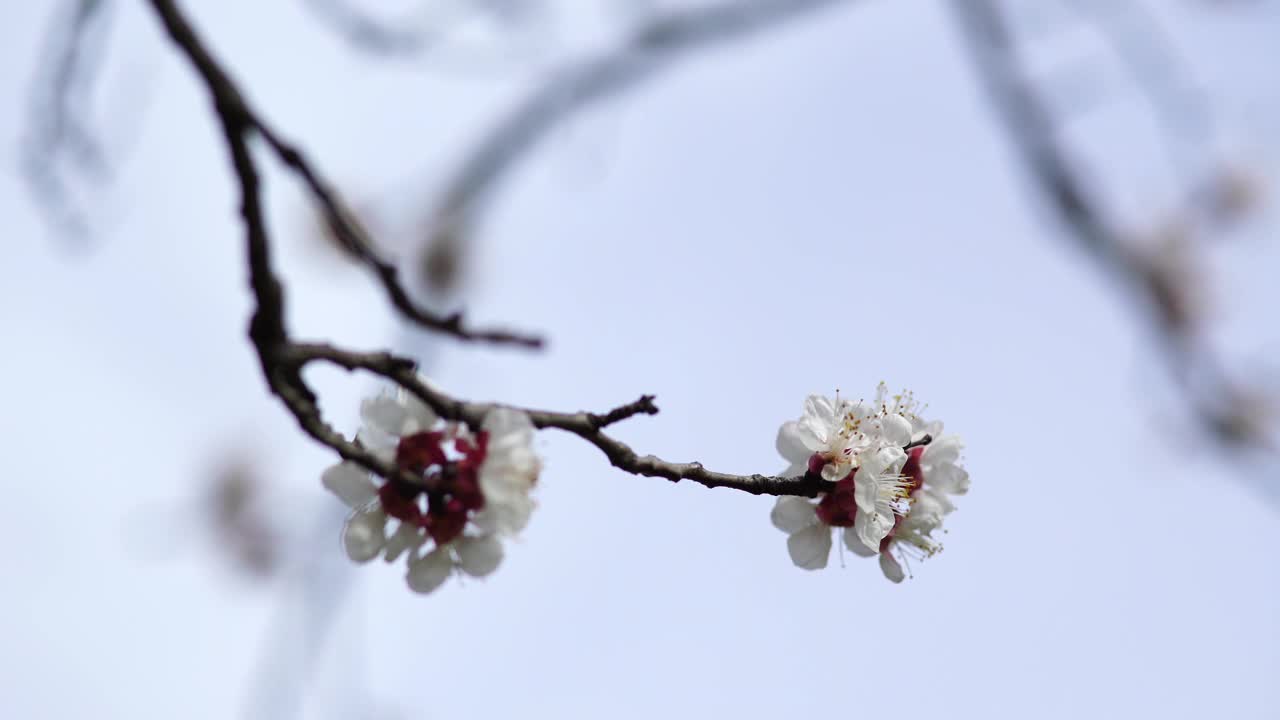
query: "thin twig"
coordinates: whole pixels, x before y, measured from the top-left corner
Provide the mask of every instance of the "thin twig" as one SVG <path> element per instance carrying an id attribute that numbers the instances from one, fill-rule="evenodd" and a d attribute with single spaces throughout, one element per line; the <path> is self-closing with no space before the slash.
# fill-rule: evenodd
<path id="1" fill-rule="evenodd" d="M 1111 227 L 1098 203 L 1074 169 L 1067 149 L 1061 145 L 1054 116 L 1020 71 L 1016 40 L 998 0 L 951 0 L 951 5 L 979 76 L 1009 132 L 1015 150 L 1048 201 L 1051 210 L 1073 240 L 1096 260 L 1100 267 L 1113 273 L 1139 300 L 1151 308 L 1155 335 L 1174 377 L 1179 381 L 1196 418 L 1226 445 L 1263 447 L 1264 443 L 1256 426 L 1239 414 L 1241 390 L 1230 381 L 1213 349 L 1194 335 L 1187 321 L 1181 288 L 1171 287 L 1167 277 Z"/>
<path id="2" fill-rule="evenodd" d="M 301 175 L 323 207 L 341 219 L 343 205 L 297 149 L 285 142 L 259 119 L 171 0 L 150 0 L 175 43 L 183 50 L 209 89 L 238 180 L 246 237 L 250 284 L 256 303 L 249 332 L 269 387 L 311 437 L 344 458 L 386 478 L 397 478 L 413 484 L 420 480 L 369 453 L 357 443 L 347 440 L 323 419 L 315 396 L 301 376 L 306 364 L 321 360 L 349 370 L 364 370 L 386 378 L 418 396 L 444 418 L 478 426 L 495 405 L 456 400 L 425 384 L 418 376 L 414 361 L 385 352 L 358 353 L 322 344 L 299 343 L 289 338 L 285 323 L 285 294 L 272 265 L 269 236 L 260 198 L 259 174 L 248 141 L 257 132 L 291 169 Z M 678 480 L 687 479 L 710 488 L 725 487 L 754 494 L 815 496 L 832 485 L 813 473 L 793 478 L 759 475 L 734 475 L 707 470 L 698 462 L 676 463 L 637 454 L 631 447 L 604 433 L 602 428 L 638 414 L 657 414 L 652 395 L 601 414 L 524 410 L 538 429 L 553 428 L 571 433 L 598 447 L 614 466 L 632 474 Z"/>
<path id="3" fill-rule="evenodd" d="M 250 111 L 249 119 L 262 137 L 286 165 L 295 171 L 307 186 L 323 211 L 327 224 L 345 248 L 375 272 L 384 287 L 393 306 L 405 316 L 422 326 L 466 340 L 515 345 L 536 349 L 541 348 L 544 343 L 540 337 L 504 330 L 472 330 L 464 327 L 462 315 L 458 312 L 440 316 L 416 303 L 409 295 L 400 281 L 398 266 L 379 257 L 373 250 L 368 234 L 298 147 L 282 138 L 257 115 Z"/>
<path id="4" fill-rule="evenodd" d="M 111 0 L 64 0 L 62 12 L 57 13 L 45 37 L 32 90 L 30 114 L 24 139 L 22 168 L 28 188 L 50 221 L 69 236 L 78 239 L 88 232 L 87 221 L 76 200 L 68 172 L 83 180 L 101 181 L 109 178 L 111 167 L 99 139 L 90 126 L 91 102 L 95 76 L 104 66 L 103 55 L 111 11 Z"/>
<path id="5" fill-rule="evenodd" d="M 1105 2 L 1098 0 L 1068 0 L 1067 4 L 1084 20 L 1093 23 L 1099 34 L 1110 46 L 1161 125 L 1169 160 L 1175 168 L 1186 169 L 1185 146 L 1207 143 L 1213 127 L 1213 118 L 1204 92 L 1187 80 L 1187 62 L 1180 55 L 1164 27 L 1142 2 Z"/>
<path id="6" fill-rule="evenodd" d="M 601 415 L 593 414 L 588 414 L 588 421 L 593 427 L 600 429 L 629 418 L 641 414 L 656 415 L 659 411 L 654 403 L 655 395 L 642 395 L 639 399 L 631 403 L 620 406 Z"/>
<path id="7" fill-rule="evenodd" d="M 211 93 L 243 187 L 247 178 L 243 173 L 243 158 L 236 158 L 237 146 L 243 146 L 247 154 L 247 138 L 256 131 L 280 159 L 302 179 L 321 208 L 332 231 L 360 260 L 375 272 L 394 306 L 404 315 L 422 327 L 463 340 L 516 345 L 534 348 L 542 347 L 541 338 L 504 330 L 473 330 L 466 327 L 460 313 L 441 316 L 414 302 L 399 281 L 397 267 L 377 257 L 367 234 L 321 174 L 307 159 L 302 152 L 269 127 L 260 114 L 253 109 L 235 84 L 216 61 L 172 0 L 152 0 L 152 4 L 172 39 L 191 61 Z M 250 252 L 254 251 L 254 238 L 250 236 Z"/>
<path id="8" fill-rule="evenodd" d="M 690 480 L 709 488 L 723 487 L 758 495 L 796 495 L 812 497 L 829 489 L 832 484 L 816 476 L 781 477 L 758 474 L 736 475 L 707 470 L 700 462 L 669 462 L 650 455 L 641 456 L 627 445 L 603 432 L 602 428 L 611 422 L 639 414 L 657 414 L 652 396 L 643 396 L 638 400 L 601 415 L 587 412 L 568 413 L 516 408 L 529 416 L 534 426 L 540 429 L 553 428 L 574 434 L 598 448 L 615 467 L 631 474 L 663 478 L 673 481 Z M 423 382 L 410 360 L 384 352 L 363 353 L 350 351 L 323 344 L 296 343 L 289 348 L 287 364 L 298 371 L 311 362 L 326 362 L 350 371 L 362 370 L 384 378 L 414 394 L 443 418 L 460 421 L 475 427 L 480 426 L 485 415 L 498 405 L 463 401 L 449 396 Z"/>
<path id="9" fill-rule="evenodd" d="M 637 87 L 672 65 L 673 61 L 696 51 L 707 50 L 769 30 L 774 30 L 821 10 L 839 5 L 846 0 L 722 0 L 718 4 L 669 12 L 643 24 L 621 47 L 572 63 L 557 72 L 514 107 L 481 140 L 448 182 L 428 224 L 437 232 L 452 233 L 469 226 L 491 192 L 508 172 L 558 125 L 597 102 Z"/>
<path id="10" fill-rule="evenodd" d="M 366 14 L 346 0 L 305 0 L 304 4 L 314 15 L 334 29 L 352 46 L 378 55 L 389 56 L 403 56 L 417 54 L 430 46 L 435 38 L 432 34 L 399 27 L 391 23 L 380 21 Z"/>

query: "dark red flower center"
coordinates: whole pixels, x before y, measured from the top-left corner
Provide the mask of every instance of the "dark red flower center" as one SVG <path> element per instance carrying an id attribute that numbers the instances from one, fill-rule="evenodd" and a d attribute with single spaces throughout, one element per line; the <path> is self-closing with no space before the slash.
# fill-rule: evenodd
<path id="1" fill-rule="evenodd" d="M 908 453 L 907 459 L 903 466 L 902 475 L 909 479 L 908 494 L 913 495 L 924 485 L 924 478 L 920 460 L 925 449 L 922 445 L 911 449 Z M 895 518 L 894 526 L 886 536 L 881 540 L 880 552 L 887 552 L 889 545 L 905 518 L 905 515 L 900 515 Z"/>
<path id="2" fill-rule="evenodd" d="M 838 481 L 832 489 L 825 494 L 819 502 L 816 511 L 821 522 L 832 527 L 853 527 L 857 511 L 854 476 L 855 470 Z M 908 493 L 913 494 L 923 486 L 924 482 L 920 459 L 924 451 L 925 447 L 915 447 L 908 451 L 908 456 L 903 466 L 902 475 L 909 479 Z M 819 454 L 815 453 L 810 459 L 808 467 L 810 473 L 819 474 L 827 461 Z M 897 516 L 894 527 L 881 543 L 881 551 L 885 549 L 903 520 L 903 516 Z"/>
<path id="3" fill-rule="evenodd" d="M 902 475 L 910 480 L 910 485 L 908 488 L 908 495 L 913 494 L 923 486 L 924 482 L 923 473 L 921 467 L 921 457 L 926 449 L 922 446 L 918 446 L 910 449 L 902 470 Z"/>
<path id="4" fill-rule="evenodd" d="M 851 472 L 836 483 L 835 487 L 820 500 L 816 510 L 818 517 L 824 524 L 834 527 L 849 527 L 853 526 L 857 510 L 854 478 L 855 472 Z"/>
<path id="5" fill-rule="evenodd" d="M 484 507 L 485 499 L 478 482 L 478 473 L 486 454 L 488 434 L 480 431 L 473 440 L 463 437 L 451 437 L 440 431 L 428 431 L 401 437 L 396 453 L 396 466 L 421 478 L 420 484 L 397 479 L 388 482 L 379 489 L 380 504 L 389 516 L 423 527 L 437 544 L 446 544 L 461 534 L 470 516 Z"/>

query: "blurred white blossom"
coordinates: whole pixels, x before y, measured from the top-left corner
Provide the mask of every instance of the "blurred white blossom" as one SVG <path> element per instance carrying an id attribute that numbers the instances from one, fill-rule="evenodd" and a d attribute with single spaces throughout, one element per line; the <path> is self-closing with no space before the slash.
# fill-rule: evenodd
<path id="1" fill-rule="evenodd" d="M 540 470 L 540 462 L 532 448 L 534 427 L 525 413 L 500 407 L 487 412 L 477 434 L 458 422 L 445 422 L 413 395 L 402 389 L 367 399 L 361 405 L 362 426 L 356 439 L 376 457 L 420 478 L 421 482 L 387 481 L 346 460 L 331 467 L 322 474 L 323 485 L 353 510 L 343 530 L 343 545 L 352 561 L 363 563 L 382 555 L 389 563 L 407 553 L 407 583 L 414 592 L 430 593 L 457 570 L 478 578 L 494 572 L 504 556 L 501 538 L 514 535 L 525 528 L 534 506 L 530 493 Z M 422 552 L 429 542 L 433 545 L 429 552 Z"/>

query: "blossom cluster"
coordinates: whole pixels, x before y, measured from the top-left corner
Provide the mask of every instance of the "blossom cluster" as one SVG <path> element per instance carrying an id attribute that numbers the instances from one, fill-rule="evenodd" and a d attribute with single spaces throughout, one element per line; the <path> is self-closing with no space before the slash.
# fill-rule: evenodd
<path id="1" fill-rule="evenodd" d="M 963 444 L 957 436 L 943 434 L 942 423 L 921 418 L 921 408 L 911 393 L 890 395 L 882 382 L 873 401 L 857 401 L 813 395 L 806 400 L 802 418 L 781 425 L 776 448 L 790 464 L 785 475 L 817 474 L 834 485 L 816 501 L 791 496 L 778 498 L 770 518 L 775 526 L 789 535 L 787 543 L 791 559 L 799 567 L 812 570 L 826 567 L 833 542 L 833 528 L 842 528 L 843 543 L 852 553 L 865 557 L 878 556 L 882 572 L 895 583 L 907 577 L 903 565 L 911 558 L 928 558 L 942 549 L 933 534 L 940 530 L 946 516 L 955 509 L 950 497 L 968 492 L 968 472 L 959 464 Z"/>
<path id="2" fill-rule="evenodd" d="M 388 563 L 407 556 L 407 585 L 415 592 L 430 593 L 457 571 L 480 578 L 494 571 L 503 559 L 502 539 L 523 530 L 535 505 L 529 495 L 541 468 L 532 446 L 534 427 L 525 413 L 507 408 L 493 408 L 484 417 L 479 431 L 474 433 L 462 423 L 444 421 L 416 397 L 402 389 L 366 399 L 361 406 L 362 425 L 356 440 L 376 457 L 413 478 L 386 480 L 347 460 L 331 467 L 322 474 L 323 485 L 353 510 L 343 529 L 342 543 L 350 559 L 362 564 L 382 555 Z"/>
<path id="3" fill-rule="evenodd" d="M 416 396 L 401 388 L 364 399 L 356 443 L 395 472 L 384 478 L 351 461 L 340 462 L 322 473 L 322 484 L 352 510 L 343 528 L 342 543 L 350 560 L 363 564 L 381 556 L 389 563 L 406 556 L 408 587 L 418 593 L 431 593 L 455 574 L 485 577 L 497 568 L 504 556 L 503 540 L 521 532 L 535 507 L 531 495 L 542 465 L 531 445 L 536 430 L 527 412 L 495 406 L 483 414 L 478 427 L 442 419 Z M 910 393 L 890 395 L 882 382 L 872 402 L 810 395 L 801 418 L 782 424 L 777 437 L 777 449 L 791 464 L 782 474 L 824 480 L 824 491 L 815 501 L 796 496 L 780 496 L 770 516 L 774 525 L 788 534 L 787 547 L 794 564 L 809 571 L 827 566 L 835 529 L 840 528 L 844 545 L 858 556 L 877 556 L 885 576 L 898 583 L 908 575 L 907 560 L 932 556 L 942 548 L 934 536 L 954 507 L 950 498 L 967 492 L 970 478 L 960 463 L 963 446 L 958 436 L 943 434 L 942 423 L 922 418 L 922 409 Z"/>

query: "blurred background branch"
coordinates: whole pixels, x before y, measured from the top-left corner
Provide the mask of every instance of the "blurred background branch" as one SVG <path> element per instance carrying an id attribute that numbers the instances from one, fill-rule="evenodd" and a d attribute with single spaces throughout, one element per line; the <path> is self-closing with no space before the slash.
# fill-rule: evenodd
<path id="1" fill-rule="evenodd" d="M 1190 192 L 1172 223 L 1158 228 L 1152 242 L 1142 245 L 1115 225 L 1096 189 L 1086 178 L 1086 164 L 1065 145 L 1062 126 L 1068 120 L 1049 106 L 1023 63 L 1016 29 L 1001 0 L 951 0 L 951 7 L 979 75 L 1014 148 L 1056 225 L 1101 267 L 1119 280 L 1147 316 L 1174 379 L 1181 385 L 1193 418 L 1222 445 L 1233 450 L 1243 447 L 1272 451 L 1268 412 L 1259 406 L 1267 390 L 1242 385 L 1229 378 L 1223 360 L 1202 333 L 1199 283 L 1205 282 L 1191 235 L 1204 195 Z M 1126 21 L 1142 23 L 1137 27 L 1106 32 L 1115 47 L 1131 49 L 1123 53 L 1141 86 L 1146 89 L 1167 133 L 1205 148 L 1209 113 L 1194 94 L 1167 91 L 1184 87 L 1185 82 L 1165 76 L 1174 65 L 1167 51 L 1153 57 L 1138 50 L 1162 36 L 1153 24 L 1131 15 Z M 1114 5 L 1096 22 L 1110 28 L 1122 11 Z M 1098 12 L 1089 0 L 1073 0 L 1072 4 Z M 1175 167 L 1187 172 L 1185 163 Z M 1223 182 L 1215 175 L 1209 182 Z"/>
<path id="2" fill-rule="evenodd" d="M 32 80 L 22 166 L 29 189 L 53 226 L 67 237 L 82 240 L 90 233 L 78 196 L 80 183 L 99 185 L 110 179 L 110 161 L 94 127 L 92 100 L 98 75 L 105 64 L 111 9 L 111 0 L 70 0 L 64 3 L 45 32 L 37 74 Z"/>
<path id="3" fill-rule="evenodd" d="M 458 255 L 450 250 L 468 241 L 489 197 L 517 164 L 557 127 L 594 104 L 638 88 L 694 54 L 785 28 L 788 24 L 853 0 L 727 0 L 710 5 L 666 11 L 642 22 L 615 48 L 573 61 L 556 70 L 502 115 L 489 131 L 483 135 L 456 170 L 448 176 L 440 196 L 427 201 L 433 209 L 425 224 L 430 229 L 423 253 L 423 263 L 430 278 L 438 257 Z"/>
<path id="4" fill-rule="evenodd" d="M 354 2 L 347 0 L 304 0 L 305 5 L 319 21 L 330 27 L 353 47 L 373 54 L 387 56 L 400 56 L 417 54 L 432 46 L 435 35 L 434 28 L 401 21 L 386 20 L 375 16 Z"/>
<path id="5" fill-rule="evenodd" d="M 357 0 L 302 0 L 305 6 L 319 22 L 330 28 L 353 49 L 378 57 L 404 59 L 438 51 L 459 31 L 471 21 L 488 20 L 500 25 L 517 26 L 538 15 L 551 12 L 545 0 L 466 0 L 422 1 L 409 11 L 399 13 L 394 17 L 386 17 L 364 6 Z"/>

